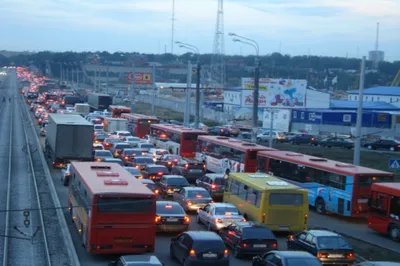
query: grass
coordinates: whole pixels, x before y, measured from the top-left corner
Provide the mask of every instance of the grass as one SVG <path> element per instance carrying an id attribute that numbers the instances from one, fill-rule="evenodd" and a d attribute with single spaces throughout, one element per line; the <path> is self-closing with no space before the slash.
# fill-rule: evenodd
<path id="1" fill-rule="evenodd" d="M 375 261 L 392 261 L 396 262 L 400 261 L 400 253 L 394 252 L 390 250 L 385 249 L 376 245 L 371 244 L 351 237 L 345 236 L 348 241 L 352 246 L 356 254 L 368 260 Z"/>

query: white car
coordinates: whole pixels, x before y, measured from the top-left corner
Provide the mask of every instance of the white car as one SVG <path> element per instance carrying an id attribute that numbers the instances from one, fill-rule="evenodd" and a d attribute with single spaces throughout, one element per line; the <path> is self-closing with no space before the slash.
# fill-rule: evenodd
<path id="1" fill-rule="evenodd" d="M 286 139 L 286 135 L 282 132 L 277 131 L 273 131 L 272 133 L 272 137 L 273 141 L 278 141 L 282 142 Z M 257 140 L 258 142 L 262 142 L 269 141 L 270 137 L 270 131 L 266 131 L 262 133 L 257 135 Z"/>
<path id="2" fill-rule="evenodd" d="M 144 150 L 146 152 L 147 152 L 151 149 L 153 149 L 156 147 L 152 144 L 148 143 L 139 143 L 138 146 L 138 148 Z"/>
<path id="3" fill-rule="evenodd" d="M 121 139 L 122 138 L 130 137 L 133 135 L 128 131 L 116 131 L 110 134 L 113 135 L 114 135 Z"/>
<path id="4" fill-rule="evenodd" d="M 68 186 L 69 184 L 71 174 L 70 171 L 71 164 L 67 164 L 67 166 L 61 170 L 61 180 L 64 186 Z"/>
<path id="5" fill-rule="evenodd" d="M 234 222 L 245 221 L 245 218 L 241 215 L 239 213 L 238 209 L 233 204 L 227 203 L 211 203 L 202 208 L 197 210 L 197 222 L 202 223 L 206 225 L 209 231 L 216 231 L 228 226 Z"/>
<path id="6" fill-rule="evenodd" d="M 166 149 L 151 148 L 148 152 L 148 154 L 152 156 L 153 160 L 156 162 L 161 156 L 170 154 L 169 151 L 165 150 Z"/>
<path id="7" fill-rule="evenodd" d="M 98 132 L 99 131 L 103 131 L 104 130 L 104 126 L 101 124 L 94 124 L 94 131 Z"/>
<path id="8" fill-rule="evenodd" d="M 121 141 L 122 140 L 130 144 L 133 148 L 137 148 L 139 143 L 140 143 L 144 142 L 138 137 L 130 136 L 126 136 L 128 137 L 121 137 Z"/>

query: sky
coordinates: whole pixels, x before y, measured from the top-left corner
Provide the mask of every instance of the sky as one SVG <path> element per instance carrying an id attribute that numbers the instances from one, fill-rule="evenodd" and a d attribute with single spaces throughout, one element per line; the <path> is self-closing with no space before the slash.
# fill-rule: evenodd
<path id="1" fill-rule="evenodd" d="M 224 0 L 223 18 L 224 30 L 224 48 L 225 54 L 247 55 L 256 53 L 252 46 L 232 41 L 231 32 L 256 40 L 259 45 L 261 55 L 276 52 L 293 55 L 308 55 L 362 57 L 375 48 L 376 23 L 380 21 L 380 40 L 379 49 L 385 51 L 385 59 L 389 61 L 400 60 L 400 0 Z M 0 0 L 0 49 L 18 51 L 24 50 L 35 51 L 45 50 L 56 51 L 94 51 L 156 53 L 171 52 L 172 0 L 11 0 Z M 175 0 L 175 21 L 174 40 L 194 45 L 203 53 L 212 53 L 216 28 L 218 0 Z M 188 51 L 174 44 L 173 49 L 174 54 L 182 54 Z"/>

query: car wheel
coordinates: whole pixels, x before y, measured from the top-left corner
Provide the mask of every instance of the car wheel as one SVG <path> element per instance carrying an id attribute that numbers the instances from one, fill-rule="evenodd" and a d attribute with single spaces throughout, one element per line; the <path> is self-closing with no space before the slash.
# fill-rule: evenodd
<path id="1" fill-rule="evenodd" d="M 239 250 L 236 244 L 233 249 L 233 256 L 236 258 L 241 258 L 242 256 L 242 255 Z"/>
<path id="2" fill-rule="evenodd" d="M 395 148 L 394 147 L 390 147 L 390 151 L 395 151 Z"/>
<path id="3" fill-rule="evenodd" d="M 315 206 L 317 213 L 321 214 L 325 214 L 326 210 L 325 207 L 325 203 L 323 199 L 318 199 L 315 204 Z"/>
<path id="4" fill-rule="evenodd" d="M 389 228 L 389 234 L 390 238 L 394 241 L 400 241 L 400 228 L 398 226 L 394 225 Z"/>
<path id="5" fill-rule="evenodd" d="M 198 224 L 202 224 L 201 220 L 200 219 L 198 214 L 196 220 Z"/>

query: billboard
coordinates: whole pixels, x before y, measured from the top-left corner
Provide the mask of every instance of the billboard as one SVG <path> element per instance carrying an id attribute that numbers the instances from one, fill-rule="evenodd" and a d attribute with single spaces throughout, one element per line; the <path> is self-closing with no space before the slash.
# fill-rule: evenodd
<path id="1" fill-rule="evenodd" d="M 152 74 L 148 73 L 135 73 L 135 84 L 151 84 L 153 83 L 152 78 Z M 131 84 L 132 82 L 132 72 L 128 72 L 126 77 L 127 79 L 128 84 Z"/>
<path id="2" fill-rule="evenodd" d="M 263 128 L 268 128 L 268 130 L 271 126 L 271 111 L 272 111 L 274 118 L 272 122 L 273 122 L 273 127 L 272 125 L 273 130 L 280 131 L 285 133 L 290 132 L 291 116 L 291 110 L 289 109 L 273 109 L 267 110 L 268 109 L 264 110 L 264 115 L 262 120 L 263 124 Z"/>
<path id="3" fill-rule="evenodd" d="M 280 107 L 291 108 L 293 107 L 298 108 L 305 107 L 305 99 L 307 87 L 307 80 L 278 79 L 260 78 L 259 95 L 259 107 Z M 253 78 L 242 78 L 242 92 L 241 107 L 252 107 L 254 100 L 253 96 L 254 80 Z"/>

